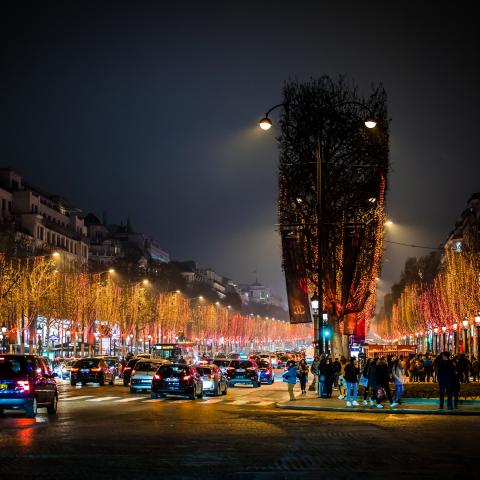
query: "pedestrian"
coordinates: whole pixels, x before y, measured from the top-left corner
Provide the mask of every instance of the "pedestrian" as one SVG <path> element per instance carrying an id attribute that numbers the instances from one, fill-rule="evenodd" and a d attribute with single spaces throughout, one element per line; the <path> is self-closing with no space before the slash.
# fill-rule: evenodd
<path id="1" fill-rule="evenodd" d="M 377 360 L 376 358 L 372 359 L 369 358 L 366 363 L 364 368 L 363 375 L 367 380 L 367 385 L 364 390 L 363 405 L 366 406 L 367 404 L 367 397 L 369 400 L 370 406 L 374 405 L 373 397 L 374 398 L 376 394 L 376 366 Z"/>
<path id="2" fill-rule="evenodd" d="M 326 358 L 324 364 L 320 366 L 320 376 L 323 377 L 323 381 L 325 390 L 325 398 L 331 398 L 332 394 L 334 375 L 333 367 L 330 358 Z"/>
<path id="3" fill-rule="evenodd" d="M 458 407 L 458 402 L 460 393 L 461 385 L 460 378 L 461 380 L 461 373 L 459 372 L 457 360 L 453 359 L 454 369 L 454 374 L 452 390 L 453 400 L 453 405 L 456 410 Z"/>
<path id="4" fill-rule="evenodd" d="M 183 356 L 184 355 L 181 355 L 178 361 L 179 364 L 185 364 L 187 363 Z"/>
<path id="5" fill-rule="evenodd" d="M 342 366 L 338 358 L 335 358 L 335 359 L 332 365 L 333 366 L 334 374 L 334 382 L 333 389 L 337 391 L 339 384 L 339 378 L 341 373 L 342 367 Z"/>
<path id="6" fill-rule="evenodd" d="M 479 359 L 474 356 L 472 359 L 472 364 L 471 368 L 472 374 L 472 379 L 474 382 L 478 382 L 480 379 L 480 364 Z"/>
<path id="7" fill-rule="evenodd" d="M 396 359 L 393 365 L 392 370 L 392 375 L 395 386 L 395 402 L 399 404 L 401 403 L 401 396 L 404 390 L 405 376 L 401 361 L 398 359 Z"/>
<path id="8" fill-rule="evenodd" d="M 426 382 L 434 381 L 433 380 L 433 363 L 429 353 L 427 353 L 423 359 L 422 361 L 424 368 L 425 374 L 425 378 Z"/>
<path id="9" fill-rule="evenodd" d="M 302 395 L 306 395 L 306 386 L 308 378 L 308 371 L 309 369 L 307 364 L 304 358 L 302 358 L 299 363 L 298 366 L 298 373 L 297 373 L 300 383 Z"/>
<path id="10" fill-rule="evenodd" d="M 385 357 L 381 357 L 377 364 L 376 369 L 376 383 L 377 387 L 376 404 L 377 408 L 383 408 L 381 401 L 384 394 L 388 399 L 391 407 L 395 407 L 399 404 L 397 402 L 393 402 L 391 393 L 389 385 L 390 381 L 390 377 L 387 363 Z"/>
<path id="11" fill-rule="evenodd" d="M 309 391 L 315 391 L 318 387 L 319 370 L 320 358 L 319 356 L 314 356 L 314 359 L 311 366 L 310 370 L 314 377 L 312 383 L 309 388 Z"/>
<path id="12" fill-rule="evenodd" d="M 447 394 L 447 405 L 449 410 L 453 410 L 453 389 L 455 377 L 455 365 L 450 358 L 450 352 L 446 351 L 439 355 L 438 360 L 436 358 L 437 374 L 440 392 L 439 393 L 440 400 L 439 405 L 439 409 L 443 410 L 445 393 Z"/>
<path id="13" fill-rule="evenodd" d="M 358 406 L 357 398 L 358 394 L 358 378 L 360 371 L 356 362 L 355 357 L 351 357 L 349 363 L 345 367 L 345 373 L 344 377 L 346 384 L 347 393 L 346 404 L 347 407 L 354 406 Z M 351 401 L 352 397 L 352 389 L 353 391 L 353 401 Z"/>
<path id="14" fill-rule="evenodd" d="M 287 383 L 288 390 L 289 396 L 290 401 L 295 401 L 296 399 L 294 393 L 294 388 L 297 381 L 297 374 L 298 372 L 296 364 L 293 360 L 287 361 L 287 370 L 282 374 L 283 381 Z"/>
<path id="15" fill-rule="evenodd" d="M 470 362 L 468 358 L 466 357 L 465 353 L 461 353 L 460 356 L 458 363 L 459 372 L 461 375 L 462 379 L 462 383 L 469 383 L 469 376 Z"/>

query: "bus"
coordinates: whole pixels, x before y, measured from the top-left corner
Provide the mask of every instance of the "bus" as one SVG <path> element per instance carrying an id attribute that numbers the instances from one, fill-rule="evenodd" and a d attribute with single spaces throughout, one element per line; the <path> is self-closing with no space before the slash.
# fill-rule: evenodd
<path id="1" fill-rule="evenodd" d="M 158 359 L 166 360 L 168 361 L 175 362 L 179 360 L 181 356 L 184 358 L 187 363 L 192 363 L 194 360 L 194 351 L 192 342 L 179 342 L 175 343 L 159 343 L 152 345 L 152 357 Z"/>

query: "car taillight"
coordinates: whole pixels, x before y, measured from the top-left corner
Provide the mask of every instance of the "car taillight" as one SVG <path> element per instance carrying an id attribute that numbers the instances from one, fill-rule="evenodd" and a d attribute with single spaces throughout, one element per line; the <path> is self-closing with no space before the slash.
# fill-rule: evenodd
<path id="1" fill-rule="evenodd" d="M 247 371 L 255 371 L 255 368 L 253 367 L 249 367 L 248 366 Z"/>
<path id="2" fill-rule="evenodd" d="M 97 372 L 101 371 L 101 368 L 91 368 L 90 370 L 93 372 Z"/>
<path id="3" fill-rule="evenodd" d="M 211 380 L 212 379 L 216 379 L 214 380 L 218 379 L 217 375 L 215 374 L 214 374 L 210 375 Z"/>
<path id="4" fill-rule="evenodd" d="M 80 369 L 77 367 L 72 367 L 71 370 L 72 372 L 76 372 Z"/>
<path id="5" fill-rule="evenodd" d="M 154 377 L 155 380 L 161 380 L 161 376 L 157 374 L 155 374 Z"/>
<path id="6" fill-rule="evenodd" d="M 17 385 L 16 389 L 22 390 L 25 391 L 29 391 L 29 384 L 28 380 L 19 380 L 21 381 L 17 381 Z"/>
<path id="7" fill-rule="evenodd" d="M 135 374 L 136 371 L 134 370 L 133 369 L 131 373 L 133 374 L 131 375 Z"/>
<path id="8" fill-rule="evenodd" d="M 233 367 L 227 367 L 228 372 L 229 371 L 234 370 L 236 369 Z"/>
<path id="9" fill-rule="evenodd" d="M 131 367 L 125 367 L 124 371 L 131 370 Z"/>
<path id="10" fill-rule="evenodd" d="M 185 375 L 184 377 L 183 375 L 183 380 L 186 381 L 190 380 L 192 378 L 191 375 Z"/>

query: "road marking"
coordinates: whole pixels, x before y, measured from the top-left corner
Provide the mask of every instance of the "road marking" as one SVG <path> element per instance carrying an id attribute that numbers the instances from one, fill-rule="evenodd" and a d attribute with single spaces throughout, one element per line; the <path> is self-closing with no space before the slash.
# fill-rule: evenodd
<path id="1" fill-rule="evenodd" d="M 130 402 L 140 400 L 144 400 L 148 398 L 147 396 L 135 396 L 137 397 L 132 397 L 118 400 L 114 400 L 115 403 L 119 403 Z"/>
<path id="2" fill-rule="evenodd" d="M 59 400 L 63 401 L 61 402 L 68 401 L 83 400 L 87 398 L 91 398 L 94 396 L 90 395 L 86 395 L 84 396 L 78 396 L 64 397 L 60 397 Z"/>
<path id="3" fill-rule="evenodd" d="M 224 401 L 224 399 L 208 399 L 198 403 L 201 404 L 213 404 L 218 403 Z"/>
<path id="4" fill-rule="evenodd" d="M 244 405 L 250 402 L 250 400 L 236 400 L 232 402 L 230 402 L 227 404 L 234 405 Z"/>
<path id="5" fill-rule="evenodd" d="M 276 402 L 270 401 L 261 401 L 257 403 L 255 403 L 255 406 L 268 406 L 273 404 Z"/>
<path id="6" fill-rule="evenodd" d="M 113 396 L 107 396 L 109 397 L 105 397 L 93 398 L 85 401 L 96 402 L 101 402 L 114 399 L 120 398 L 121 397 Z"/>
<path id="7" fill-rule="evenodd" d="M 167 399 L 163 398 L 159 398 L 161 399 L 153 399 L 145 400 L 141 403 L 145 403 L 158 402 L 164 401 Z"/>
<path id="8" fill-rule="evenodd" d="M 37 423 L 44 423 L 48 422 L 48 418 L 44 417 L 40 417 L 39 416 L 35 417 L 36 424 Z"/>

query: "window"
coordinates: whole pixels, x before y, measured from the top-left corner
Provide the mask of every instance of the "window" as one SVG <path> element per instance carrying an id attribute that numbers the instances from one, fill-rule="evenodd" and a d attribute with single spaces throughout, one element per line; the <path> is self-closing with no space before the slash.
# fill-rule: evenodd
<path id="1" fill-rule="evenodd" d="M 8 203 L 8 211 L 12 211 L 12 203 L 10 200 Z"/>
<path id="2" fill-rule="evenodd" d="M 2 199 L 2 210 L 5 211 L 6 209 L 6 200 L 4 199 Z"/>

